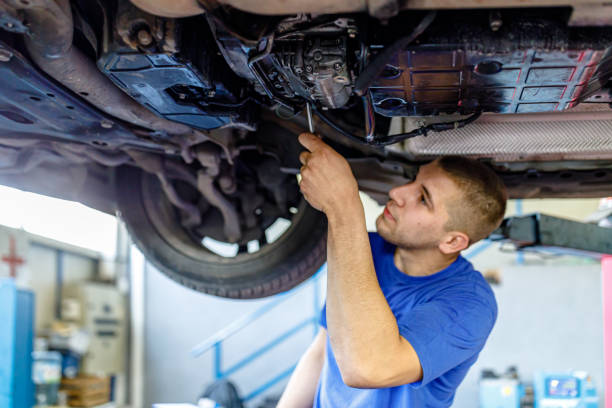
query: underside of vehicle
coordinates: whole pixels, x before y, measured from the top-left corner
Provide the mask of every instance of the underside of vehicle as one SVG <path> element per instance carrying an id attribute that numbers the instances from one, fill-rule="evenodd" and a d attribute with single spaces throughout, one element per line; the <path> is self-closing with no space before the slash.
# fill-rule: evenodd
<path id="1" fill-rule="evenodd" d="M 80 202 L 109 213 L 119 213 L 142 251 L 169 277 L 191 288 L 220 296 L 239 298 L 261 297 L 287 290 L 312 275 L 325 260 L 326 219 L 302 199 L 296 177 L 299 170 L 297 134 L 307 130 L 306 105 L 312 107 L 316 132 L 348 159 L 362 190 L 382 203 L 391 187 L 412 180 L 420 165 L 442 155 L 462 155 L 481 159 L 503 177 L 511 197 L 602 197 L 612 192 L 612 2 L 384 0 L 339 1 L 167 0 L 0 0 L 0 184 Z"/>

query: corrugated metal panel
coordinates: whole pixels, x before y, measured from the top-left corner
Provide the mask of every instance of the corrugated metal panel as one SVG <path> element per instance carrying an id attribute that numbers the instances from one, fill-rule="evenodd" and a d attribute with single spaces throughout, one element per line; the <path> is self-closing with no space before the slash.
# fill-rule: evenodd
<path id="1" fill-rule="evenodd" d="M 479 157 L 491 157 L 498 161 L 520 161 L 583 160 L 612 159 L 612 120 L 572 121 L 515 122 L 498 123 L 476 122 L 463 128 L 437 133 L 430 133 L 428 137 L 417 137 L 406 141 L 404 146 L 407 151 L 418 158 L 430 158 L 442 155 L 463 155 Z"/>

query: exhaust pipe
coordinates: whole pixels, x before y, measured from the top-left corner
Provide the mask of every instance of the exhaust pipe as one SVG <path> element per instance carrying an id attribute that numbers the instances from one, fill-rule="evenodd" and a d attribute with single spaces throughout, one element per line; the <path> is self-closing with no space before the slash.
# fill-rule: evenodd
<path id="1" fill-rule="evenodd" d="M 118 88 L 97 69 L 96 65 L 72 45 L 73 23 L 69 0 L 4 0 L 15 8 L 23 11 L 30 22 L 30 34 L 25 37 L 26 47 L 30 55 L 39 68 L 93 105 L 110 115 L 138 126 L 175 135 L 191 133 L 192 129 L 188 126 L 159 117 L 135 101 Z"/>
<path id="2" fill-rule="evenodd" d="M 244 0 L 163 0 L 130 0 L 134 5 L 151 14 L 164 17 L 185 17 L 194 16 L 205 12 L 204 4 L 207 8 L 212 8 L 221 4 L 230 6 L 237 9 L 255 14 L 270 15 L 278 15 L 304 13 L 328 14 L 367 11 L 369 3 L 376 4 L 382 0 L 318 0 L 314 1 L 294 0 L 266 0 L 262 1 Z"/>

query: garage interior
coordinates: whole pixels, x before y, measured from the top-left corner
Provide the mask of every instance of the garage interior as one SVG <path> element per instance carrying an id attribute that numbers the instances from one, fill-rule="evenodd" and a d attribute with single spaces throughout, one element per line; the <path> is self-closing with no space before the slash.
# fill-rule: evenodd
<path id="1" fill-rule="evenodd" d="M 116 218 L 76 204 L 2 187 L 0 245 L 2 260 L 0 268 L 0 351 L 0 407 L 61 407 L 72 406 L 116 408 L 139 407 L 207 407 L 226 390 L 219 381 L 230 380 L 244 408 L 274 407 L 295 364 L 316 333 L 320 309 L 325 298 L 325 266 L 310 279 L 286 293 L 258 300 L 227 300 L 184 288 L 156 270 L 130 242 L 126 231 Z M 604 293 L 612 296 L 610 259 L 594 254 L 536 248 L 519 251 L 510 243 L 486 240 L 463 253 L 490 281 L 499 305 L 499 318 L 486 346 L 457 391 L 453 408 L 484 408 L 546 406 L 545 384 L 558 386 L 557 402 L 569 407 L 603 407 L 610 398 L 611 354 L 604 355 L 604 340 L 612 328 L 609 302 L 604 306 Z M 542 213 L 573 220 L 610 223 L 612 199 L 538 199 L 509 201 L 507 216 Z M 369 230 L 382 208 L 364 195 Z M 37 207 L 37 217 L 27 212 Z"/>
<path id="2" fill-rule="evenodd" d="M 612 0 L 348 0 L 0 0 L 0 408 L 275 408 L 301 356 L 314 339 L 319 339 L 312 362 L 325 364 L 316 404 L 358 399 L 368 393 L 354 388 L 387 388 L 369 393 L 376 398 L 398 385 L 397 399 L 412 405 L 451 405 L 460 408 L 612 408 L 612 25 Z M 388 285 L 405 293 L 381 291 L 386 275 L 373 276 L 357 191 L 361 191 L 370 232 L 380 214 L 391 232 L 412 233 L 411 242 L 393 251 L 374 251 L 399 278 L 426 277 L 453 266 L 458 250 L 490 233 L 510 196 L 502 227 L 462 252 L 486 280 L 463 263 L 465 275 L 453 275 L 431 295 L 423 287 Z M 466 178 L 441 190 L 459 212 L 440 211 L 422 178 L 439 163 L 474 158 L 454 167 Z M 394 185 L 416 192 L 405 214 L 393 215 L 394 198 L 382 211 Z M 329 281 L 329 314 L 336 316 L 325 355 L 318 334 Z M 340 241 L 356 244 L 339 251 L 351 268 L 326 269 L 326 251 Z M 472 217 L 488 216 L 486 232 L 473 234 L 466 225 L 449 228 L 455 221 L 479 227 Z M 481 193 L 452 194 L 475 176 Z M 325 241 L 335 231 L 334 218 L 341 219 L 345 239 Z M 497 299 L 498 317 L 488 341 L 496 309 L 488 284 Z M 313 190 L 327 191 L 323 206 Z M 427 240 L 432 231 L 447 240 Z M 402 334 L 420 328 L 414 339 Z M 412 387 L 419 377 L 427 387 Z M 330 266 L 341 258 L 329 255 Z"/>

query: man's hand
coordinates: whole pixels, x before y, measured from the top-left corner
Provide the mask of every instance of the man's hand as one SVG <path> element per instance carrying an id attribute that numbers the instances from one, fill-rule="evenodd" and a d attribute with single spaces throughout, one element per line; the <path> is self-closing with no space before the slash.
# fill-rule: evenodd
<path id="1" fill-rule="evenodd" d="M 328 215 L 342 211 L 346 206 L 347 202 L 355 200 L 359 201 L 358 186 L 347 161 L 343 157 L 313 134 L 309 133 L 301 133 L 298 140 L 308 151 L 302 152 L 299 157 L 301 164 L 302 162 L 300 189 L 306 199 L 314 208 L 324 212 Z"/>

